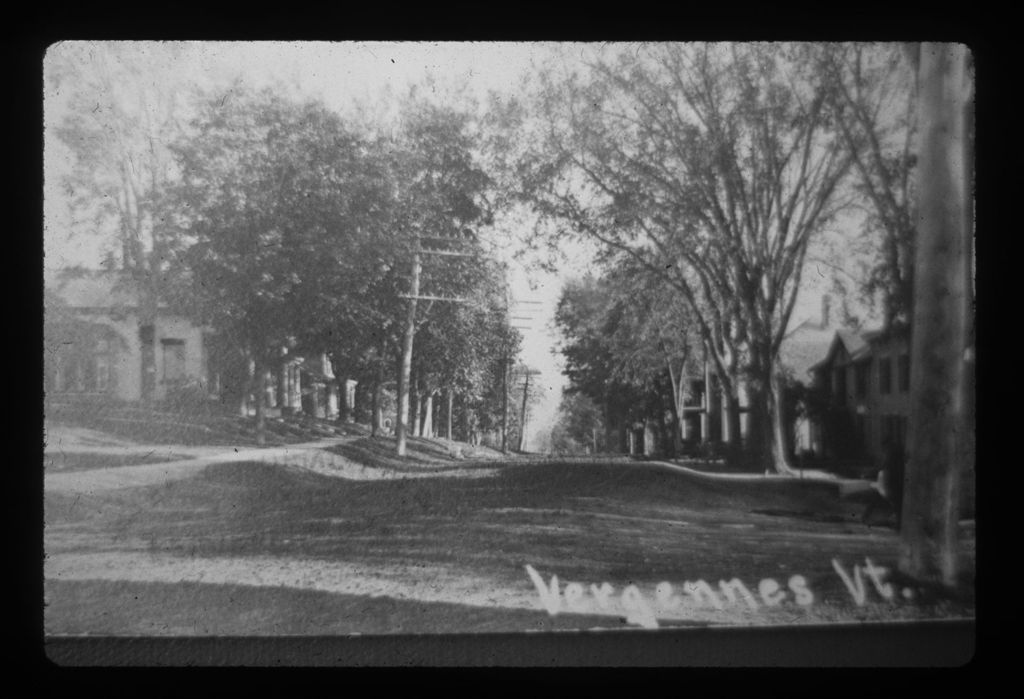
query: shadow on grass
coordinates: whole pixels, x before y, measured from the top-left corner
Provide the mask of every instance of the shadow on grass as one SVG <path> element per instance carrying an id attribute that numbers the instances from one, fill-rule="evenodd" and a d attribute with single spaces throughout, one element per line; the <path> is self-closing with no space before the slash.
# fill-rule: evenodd
<path id="1" fill-rule="evenodd" d="M 384 467 L 400 471 L 405 470 L 422 470 L 422 466 L 435 468 L 447 466 L 454 468 L 463 468 L 486 465 L 493 468 L 493 455 L 490 460 L 483 456 L 486 452 L 458 442 L 448 443 L 431 439 L 411 438 L 407 439 L 407 451 L 404 457 L 396 455 L 396 438 L 378 436 L 359 439 L 329 448 L 330 451 L 367 466 Z M 457 451 L 461 456 L 454 456 Z"/>
<path id="2" fill-rule="evenodd" d="M 415 601 L 274 587 L 194 583 L 145 583 L 114 581 L 48 581 L 46 585 L 45 627 L 47 635 L 171 635 L 202 636 L 396 634 L 418 634 L 541 631 L 595 628 L 627 628 L 626 619 L 610 616 L 563 614 L 553 617 L 542 611 L 479 607 L 448 603 Z"/>

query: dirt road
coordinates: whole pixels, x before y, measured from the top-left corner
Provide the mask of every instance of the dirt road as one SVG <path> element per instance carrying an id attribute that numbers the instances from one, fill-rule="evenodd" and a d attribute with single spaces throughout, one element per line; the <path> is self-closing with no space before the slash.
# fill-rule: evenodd
<path id="1" fill-rule="evenodd" d="M 47 632 L 180 633 L 180 615 L 191 609 L 211 633 L 273 633 L 290 614 L 308 619 L 289 633 L 382 632 L 408 627 L 415 618 L 437 632 L 539 628 L 550 613 L 582 627 L 685 623 L 744 625 L 971 615 L 974 603 L 942 606 L 901 595 L 885 599 L 864 568 L 892 566 L 899 549 L 892 529 L 864 526 L 836 499 L 834 484 L 766 479 L 714 480 L 644 463 L 439 462 L 405 466 L 368 466 L 349 459 L 350 445 L 334 440 L 270 450 L 213 455 L 180 462 L 46 475 Z M 327 622 L 308 608 L 313 593 L 344 601 L 345 612 Z M 243 613 L 223 608 L 217 589 L 240 601 L 257 588 L 269 594 Z M 384 599 L 404 604 L 382 620 L 375 610 Z M 444 604 L 445 614 L 422 622 L 423 609 Z M 965 546 L 966 563 L 973 567 L 973 538 Z M 136 592 L 125 598 L 111 584 Z"/>

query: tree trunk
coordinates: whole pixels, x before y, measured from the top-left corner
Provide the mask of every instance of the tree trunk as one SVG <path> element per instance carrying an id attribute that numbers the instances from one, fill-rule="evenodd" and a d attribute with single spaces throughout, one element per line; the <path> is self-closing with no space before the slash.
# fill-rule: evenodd
<path id="1" fill-rule="evenodd" d="M 387 343 L 386 336 L 381 339 L 380 355 L 377 366 L 376 380 L 372 390 L 371 425 L 371 436 L 376 436 L 379 430 L 383 428 L 383 398 L 382 393 L 384 385 L 385 375 L 385 367 L 387 352 Z"/>
<path id="2" fill-rule="evenodd" d="M 770 413 L 771 427 L 769 447 L 774 468 L 777 473 L 795 476 L 799 474 L 793 467 L 790 461 L 786 435 L 788 421 L 785 412 L 785 399 L 784 386 L 781 378 L 773 372 L 770 384 Z"/>
<path id="3" fill-rule="evenodd" d="M 965 230 L 968 198 L 965 155 L 966 49 L 963 45 L 922 44 L 920 55 L 918 104 L 920 129 L 918 176 L 919 216 L 914 278 L 914 304 L 911 347 L 911 402 L 909 432 L 909 460 L 906 471 L 901 532 L 900 570 L 918 580 L 956 586 L 958 579 L 958 526 L 961 471 L 967 459 L 970 425 L 965 385 L 969 329 L 967 309 L 969 255 Z"/>
<path id="4" fill-rule="evenodd" d="M 686 377 L 681 374 L 677 376 L 672 365 L 671 361 L 667 361 L 672 390 L 673 404 L 673 411 L 676 428 L 673 442 L 674 450 L 677 454 L 681 452 L 683 443 L 687 436 L 685 428 L 685 398 L 683 390 Z M 681 365 L 681 372 L 684 370 L 685 364 Z"/>
<path id="5" fill-rule="evenodd" d="M 467 404 L 466 398 L 463 396 L 460 400 L 462 408 L 461 413 L 461 428 L 462 432 L 461 437 L 464 442 L 470 442 L 471 435 L 470 422 L 469 407 Z"/>
<path id="6" fill-rule="evenodd" d="M 287 387 L 287 374 L 288 368 L 287 364 L 282 361 L 281 365 L 277 372 L 275 386 L 277 402 L 283 416 L 287 413 L 288 400 Z"/>
<path id="7" fill-rule="evenodd" d="M 429 392 L 423 400 L 422 418 L 420 430 L 420 436 L 425 437 L 432 437 L 433 427 L 433 394 Z"/>
<path id="8" fill-rule="evenodd" d="M 610 398 L 606 386 L 603 404 L 603 414 L 605 434 L 605 448 L 610 453 L 622 453 L 621 439 L 618 438 L 614 417 L 612 411 Z"/>
<path id="9" fill-rule="evenodd" d="M 344 376 L 337 381 L 336 396 L 337 415 L 336 418 L 339 424 L 347 423 L 355 407 L 354 402 L 350 409 L 348 398 L 348 377 Z"/>
<path id="10" fill-rule="evenodd" d="M 740 425 L 739 405 L 737 397 L 733 391 L 723 383 L 722 394 L 722 430 L 721 441 L 725 444 L 731 447 L 739 447 L 741 430 Z"/>
<path id="11" fill-rule="evenodd" d="M 372 388 L 371 401 L 371 437 L 376 437 L 382 422 L 381 417 L 381 398 L 380 393 L 383 381 L 383 377 L 379 376 L 375 384 Z M 381 365 L 380 374 L 383 374 L 383 368 Z"/>
<path id="12" fill-rule="evenodd" d="M 508 446 L 507 440 L 509 409 L 509 384 L 508 380 L 509 368 L 509 360 L 506 355 L 502 360 L 502 389 L 503 403 L 501 433 L 501 451 L 507 454 Z"/>
<path id="13" fill-rule="evenodd" d="M 410 396 L 409 400 L 410 410 L 409 422 L 408 423 L 411 427 L 411 436 L 416 437 L 421 436 L 420 423 L 421 406 L 419 385 L 418 384 L 419 377 L 417 372 L 410 380 Z"/>

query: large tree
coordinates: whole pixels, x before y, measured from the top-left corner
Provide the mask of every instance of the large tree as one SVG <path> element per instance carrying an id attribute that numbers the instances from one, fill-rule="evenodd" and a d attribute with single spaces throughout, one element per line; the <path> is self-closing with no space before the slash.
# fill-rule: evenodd
<path id="1" fill-rule="evenodd" d="M 152 53 L 145 43 L 63 42 L 48 49 L 46 62 L 47 100 L 47 171 L 48 189 L 48 234 L 97 240 L 93 247 L 106 252 L 106 264 L 112 268 L 118 259 L 138 291 L 142 327 L 152 326 L 158 304 L 172 302 L 178 289 L 172 263 L 183 246 L 176 220 L 177 211 L 168 198 L 168 186 L 176 177 L 176 166 L 167 145 L 181 134 L 181 124 L 188 104 L 173 82 L 163 80 L 180 51 L 172 44 Z M 151 398 L 155 388 L 156 352 L 151 333 L 142 333 L 143 398 Z M 60 219 L 58 201 L 66 206 L 67 221 Z"/>
<path id="2" fill-rule="evenodd" d="M 602 440 L 605 449 L 618 451 L 622 447 L 627 426 L 650 417 L 651 403 L 658 405 L 658 387 L 667 369 L 659 356 L 661 348 L 642 345 L 638 338 L 629 338 L 635 318 L 631 314 L 638 312 L 614 280 L 606 276 L 568 280 L 563 289 L 555 312 L 555 323 L 563 339 L 559 349 L 566 363 L 563 372 L 570 382 L 565 392 L 583 394 L 600 407 L 604 434 Z M 633 299 L 642 304 L 642 299 Z"/>
<path id="3" fill-rule="evenodd" d="M 722 385 L 732 434 L 739 432 L 738 402 L 742 385 L 749 388 L 753 444 L 781 472 L 792 472 L 784 446 L 777 358 L 797 296 L 809 241 L 844 206 L 836 192 L 852 161 L 831 124 L 826 103 L 827 81 L 808 46 L 747 44 L 680 45 L 664 43 L 609 54 L 597 49 L 584 75 L 544 76 L 535 103 L 543 118 L 523 121 L 525 147 L 519 161 L 525 196 L 548 220 L 629 256 L 657 277 L 688 306 Z"/>
<path id="4" fill-rule="evenodd" d="M 665 288 L 660 279 L 639 266 L 627 256 L 614 265 L 602 280 L 607 291 L 605 313 L 615 376 L 649 393 L 660 393 L 667 377 L 671 392 L 671 411 L 674 417 L 676 447 L 683 438 L 684 405 L 689 398 L 690 379 L 696 376 L 703 378 L 701 339 L 689 308 L 678 295 Z"/>
<path id="5" fill-rule="evenodd" d="M 675 448 L 680 445 L 684 401 L 688 398 L 688 379 L 700 371 L 700 339 L 685 307 L 676 295 L 666 293 L 659 280 L 627 258 L 619 261 L 600 277 L 571 280 L 564 289 L 556 313 L 556 322 L 563 336 L 562 353 L 566 361 L 565 375 L 570 379 L 569 392 L 583 392 L 603 408 L 603 441 L 610 449 L 617 442 L 612 433 L 624 423 L 661 419 L 666 408 L 673 415 Z"/>
<path id="6" fill-rule="evenodd" d="M 822 67 L 829 79 L 830 89 L 826 92 L 829 109 L 852 159 L 856 176 L 851 183 L 865 204 L 863 221 L 871 262 L 860 287 L 871 302 L 880 293 L 886 327 L 897 321 L 909 323 L 913 304 L 913 249 L 916 221 L 913 172 L 918 158 L 915 146 L 918 112 L 916 108 L 914 69 L 900 44 L 826 44 L 819 47 Z"/>
<path id="7" fill-rule="evenodd" d="M 386 244 L 392 200 L 390 188 L 366 143 L 348 129 L 339 117 L 317 102 L 298 104 L 281 98 L 271 91 L 254 92 L 237 89 L 210 96 L 200 107 L 188 135 L 173 146 L 183 175 L 174 193 L 179 210 L 186 212 L 184 227 L 191 244 L 182 259 L 194 295 L 196 312 L 232 343 L 254 370 L 258 435 L 262 443 L 266 372 L 282 360 L 282 348 L 291 347 L 329 351 L 332 333 L 343 334 L 364 316 L 365 290 L 378 280 L 382 271 L 376 252 Z"/>
<path id="8" fill-rule="evenodd" d="M 180 51 L 173 45 L 162 47 L 159 55 L 149 52 L 145 44 L 104 42 L 65 42 L 53 46 L 47 54 L 48 111 L 63 115 L 54 126 L 54 153 L 63 148 L 63 163 L 54 171 L 71 213 L 71 232 L 77 235 L 100 234 L 101 248 L 120 255 L 123 268 L 139 273 L 159 270 L 175 246 L 176 238 L 165 196 L 167 185 L 174 177 L 174 161 L 167 147 L 180 133 L 185 104 L 181 92 L 158 78 Z"/>

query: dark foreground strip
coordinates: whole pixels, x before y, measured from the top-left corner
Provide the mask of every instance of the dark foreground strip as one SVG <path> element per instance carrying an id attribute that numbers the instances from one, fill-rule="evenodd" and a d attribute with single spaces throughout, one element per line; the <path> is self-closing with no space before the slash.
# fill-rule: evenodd
<path id="1" fill-rule="evenodd" d="M 961 667 L 974 658 L 976 625 L 974 619 L 888 624 L 848 624 L 775 628 L 677 628 L 654 631 L 633 630 L 538 633 L 352 637 L 220 638 L 159 639 L 153 638 L 50 638 L 45 640 L 45 655 L 58 666 L 515 666 L 864 667 Z"/>

